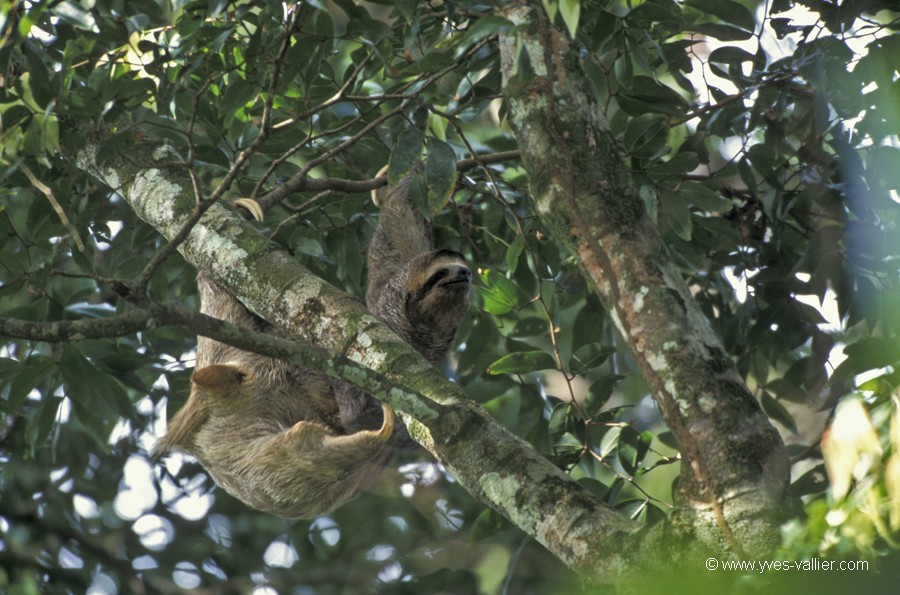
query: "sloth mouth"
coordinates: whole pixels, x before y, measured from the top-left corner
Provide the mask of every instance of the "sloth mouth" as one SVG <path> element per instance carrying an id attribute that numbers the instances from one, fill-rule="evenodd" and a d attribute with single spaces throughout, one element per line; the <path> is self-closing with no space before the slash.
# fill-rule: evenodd
<path id="1" fill-rule="evenodd" d="M 441 287 L 447 287 L 457 289 L 457 288 L 466 287 L 466 289 L 469 285 L 469 280 L 465 278 L 458 279 L 448 280 L 440 284 Z"/>

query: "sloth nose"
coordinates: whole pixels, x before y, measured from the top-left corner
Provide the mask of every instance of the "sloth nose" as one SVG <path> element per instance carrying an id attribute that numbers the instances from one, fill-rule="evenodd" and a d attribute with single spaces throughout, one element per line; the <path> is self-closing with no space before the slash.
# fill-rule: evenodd
<path id="1" fill-rule="evenodd" d="M 463 282 L 470 283 L 472 275 L 470 269 L 463 265 L 457 265 L 449 267 L 448 276 L 451 282 Z"/>

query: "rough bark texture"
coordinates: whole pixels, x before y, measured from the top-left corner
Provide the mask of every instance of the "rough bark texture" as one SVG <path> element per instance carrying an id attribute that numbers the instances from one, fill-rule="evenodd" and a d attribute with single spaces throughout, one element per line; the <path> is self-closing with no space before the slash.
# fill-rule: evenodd
<path id="1" fill-rule="evenodd" d="M 465 394 L 365 309 L 359 300 L 334 288 L 302 267 L 245 221 L 216 204 L 195 225 L 178 249 L 188 262 L 208 274 L 238 297 L 252 312 L 281 327 L 300 342 L 330 350 L 373 371 L 368 380 L 356 366 L 331 366 L 325 357 L 311 365 L 364 388 L 405 414 L 410 434 L 429 449 L 471 493 L 515 523 L 572 568 L 589 578 L 615 580 L 626 568 L 616 544 L 640 527 L 604 504 L 518 438 L 494 421 L 484 410 L 468 400 Z M 87 146 L 78 157 L 79 165 L 120 192 L 140 217 L 170 239 L 180 231 L 196 206 L 188 176 L 180 168 L 164 168 L 159 164 L 172 161 L 165 146 L 145 141 L 128 155 L 97 163 L 95 146 Z M 388 390 L 378 380 L 386 378 L 404 390 Z"/>
<path id="2" fill-rule="evenodd" d="M 521 149 L 537 211 L 547 229 L 579 258 L 585 278 L 596 290 L 641 367 L 664 418 L 678 440 L 683 458 L 679 505 L 668 529 L 697 539 L 713 552 L 752 555 L 769 551 L 779 540 L 776 516 L 783 507 L 788 477 L 788 463 L 782 442 L 741 379 L 726 351 L 694 301 L 634 188 L 611 135 L 565 34 L 549 24 L 539 3 L 520 2 L 507 7 L 507 17 L 522 28 L 501 41 L 505 94 L 509 107 L 509 119 Z M 524 52 L 528 57 L 528 68 L 515 60 Z"/>

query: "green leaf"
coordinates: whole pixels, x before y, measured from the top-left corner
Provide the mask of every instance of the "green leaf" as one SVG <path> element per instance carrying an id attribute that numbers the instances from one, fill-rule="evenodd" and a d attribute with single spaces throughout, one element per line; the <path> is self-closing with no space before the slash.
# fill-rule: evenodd
<path id="1" fill-rule="evenodd" d="M 53 369 L 56 362 L 51 358 L 39 355 L 33 355 L 21 362 L 10 359 L 0 359 L 0 374 L 3 378 L 0 382 L 0 406 L 9 413 L 17 413 L 27 397 Z"/>
<path id="2" fill-rule="evenodd" d="M 718 193 L 698 182 L 686 181 L 681 184 L 678 191 L 685 200 L 690 204 L 698 208 L 708 212 L 729 212 L 734 206 L 732 201 L 723 197 Z"/>
<path id="3" fill-rule="evenodd" d="M 797 429 L 796 424 L 790 412 L 767 391 L 763 391 L 760 401 L 764 413 L 772 419 L 782 424 L 792 432 L 797 434 Z"/>
<path id="4" fill-rule="evenodd" d="M 681 7 L 672 0 L 646 0 L 628 13 L 627 19 L 630 23 L 634 23 L 641 27 L 649 30 L 655 25 L 662 25 L 669 31 L 675 31 L 682 27 L 684 20 Z"/>
<path id="5" fill-rule="evenodd" d="M 585 409 L 590 418 L 597 414 L 609 400 L 617 383 L 626 376 L 618 374 L 607 374 L 602 376 L 590 386 L 586 400 Z"/>
<path id="6" fill-rule="evenodd" d="M 599 445 L 599 452 L 601 457 L 606 458 L 617 449 L 622 430 L 622 426 L 615 426 L 610 428 L 604 433 Z"/>
<path id="7" fill-rule="evenodd" d="M 900 360 L 900 341 L 876 337 L 866 337 L 846 346 L 843 351 L 846 358 L 835 371 L 830 380 L 834 381 L 836 377 L 844 379 L 864 372 L 898 364 Z"/>
<path id="8" fill-rule="evenodd" d="M 739 64 L 745 62 L 752 62 L 754 59 L 754 55 L 738 47 L 732 46 L 725 46 L 716 49 L 711 52 L 708 59 L 711 62 L 716 62 L 728 64 Z"/>
<path id="9" fill-rule="evenodd" d="M 639 432 L 632 426 L 623 427 L 618 441 L 617 458 L 624 469 L 631 475 L 635 475 L 642 463 L 650 447 L 652 440 L 652 435 L 649 431 Z"/>
<path id="10" fill-rule="evenodd" d="M 574 433 L 567 432 L 552 441 L 552 449 L 553 455 L 549 458 L 554 464 L 563 469 L 568 469 L 578 463 L 585 453 L 583 442 Z"/>
<path id="11" fill-rule="evenodd" d="M 477 543 L 482 540 L 485 540 L 497 534 L 510 528 L 511 524 L 505 517 L 489 508 L 485 508 L 472 522 L 468 530 L 468 538 Z"/>
<path id="12" fill-rule="evenodd" d="M 624 54 L 617 59 L 614 64 L 614 72 L 616 80 L 623 87 L 628 87 L 632 84 L 634 75 L 634 66 L 632 56 L 628 54 Z"/>
<path id="13" fill-rule="evenodd" d="M 535 317 L 528 317 L 517 321 L 513 329 L 508 336 L 513 337 L 532 337 L 538 335 L 545 335 L 549 332 L 546 319 Z"/>
<path id="14" fill-rule="evenodd" d="M 434 138 L 429 138 L 427 144 L 428 153 L 425 163 L 425 171 L 427 183 L 429 203 L 433 214 L 440 212 L 452 197 L 455 190 L 457 178 L 456 161 L 455 153 L 450 145 Z"/>
<path id="15" fill-rule="evenodd" d="M 59 125 L 56 117 L 52 115 L 38 114 L 34 114 L 26 130 L 23 149 L 26 154 L 36 156 L 55 152 L 59 147 Z"/>
<path id="16" fill-rule="evenodd" d="M 533 80 L 536 74 L 532 65 L 526 44 L 520 41 L 512 71 L 512 77 L 518 80 L 519 84 L 526 84 Z"/>
<path id="17" fill-rule="evenodd" d="M 747 157 L 755 170 L 770 184 L 779 189 L 782 185 L 775 171 L 776 165 L 776 159 L 775 151 L 770 147 L 763 143 L 758 143 L 747 150 Z"/>
<path id="18" fill-rule="evenodd" d="M 488 37 L 505 34 L 514 27 L 510 21 L 499 16 L 483 16 L 474 21 L 467 29 L 465 33 L 454 43 L 458 55 L 473 45 Z"/>
<path id="19" fill-rule="evenodd" d="M 608 345 L 601 345 L 597 343 L 590 343 L 581 347 L 574 352 L 570 361 L 570 369 L 575 374 L 580 374 L 598 367 L 603 364 L 610 355 L 616 352 L 616 348 Z"/>
<path id="20" fill-rule="evenodd" d="M 665 192 L 661 198 L 659 211 L 660 217 L 668 226 L 676 236 L 685 241 L 690 241 L 692 236 L 692 225 L 690 212 L 686 201 L 681 195 L 671 192 Z"/>
<path id="21" fill-rule="evenodd" d="M 119 415 L 127 416 L 131 414 L 131 404 L 123 388 L 107 374 L 99 370 L 72 345 L 65 345 L 60 362 L 60 369 L 66 394 L 72 401 L 91 413 L 112 422 L 117 422 Z"/>
<path id="22" fill-rule="evenodd" d="M 550 22 L 553 22 L 559 7 L 558 4 L 558 0 L 542 0 L 542 4 L 548 16 Z"/>
<path id="23" fill-rule="evenodd" d="M 415 14 L 418 1 L 416 0 L 397 0 L 391 4 L 393 4 L 401 14 L 406 21 L 409 22 Z"/>
<path id="24" fill-rule="evenodd" d="M 590 88 L 595 98 L 601 102 L 606 100 L 608 92 L 607 75 L 598 65 L 591 61 L 584 61 L 582 67 L 586 76 Z"/>
<path id="25" fill-rule="evenodd" d="M 576 409 L 570 403 L 562 402 L 556 405 L 551 414 L 548 426 L 548 431 L 551 439 L 555 444 L 560 437 L 567 433 L 572 434 L 583 427 L 583 422 L 580 418 Z"/>
<path id="26" fill-rule="evenodd" d="M 685 5 L 696 10 L 704 16 L 710 15 L 714 16 L 723 22 L 733 25 L 748 32 L 753 32 L 756 26 L 756 22 L 754 17 L 750 10 L 738 3 L 731 0 L 686 0 Z"/>
<path id="27" fill-rule="evenodd" d="M 651 166 L 646 168 L 647 173 L 657 175 L 671 175 L 690 172 L 698 167 L 699 161 L 696 153 L 692 152 L 683 152 L 672 156 L 668 161 L 662 162 L 657 162 Z"/>
<path id="28" fill-rule="evenodd" d="M 738 163 L 738 173 L 741 179 L 752 196 L 757 196 L 757 182 L 751 165 L 749 160 L 745 155 Z"/>
<path id="29" fill-rule="evenodd" d="M 97 25 L 95 19 L 91 13 L 80 6 L 75 2 L 62 2 L 54 9 L 54 14 L 59 17 L 62 22 L 81 30 L 91 32 L 86 34 L 91 35 Z"/>
<path id="30" fill-rule="evenodd" d="M 636 117 L 646 114 L 656 113 L 667 114 L 675 116 L 683 115 L 685 104 L 685 100 L 679 93 L 647 76 L 635 76 L 630 86 L 621 90 L 617 96 L 617 100 L 621 108 L 629 115 Z"/>
<path id="31" fill-rule="evenodd" d="M 402 71 L 407 74 L 430 73 L 441 69 L 453 63 L 453 58 L 449 52 L 439 51 L 431 51 L 424 55 L 408 68 Z"/>
<path id="32" fill-rule="evenodd" d="M 525 240 L 523 235 L 519 234 L 516 237 L 507 249 L 505 258 L 509 275 L 514 275 L 518 265 L 519 258 L 525 246 Z"/>
<path id="33" fill-rule="evenodd" d="M 519 418 L 522 400 L 521 396 L 517 390 L 511 390 L 495 398 L 483 403 L 484 408 L 489 411 L 494 418 L 507 428 L 514 429 Z"/>
<path id="34" fill-rule="evenodd" d="M 601 482 L 596 479 L 588 477 L 578 478 L 578 483 L 590 491 L 597 498 L 602 500 L 605 499 L 608 491 L 607 487 Z"/>
<path id="35" fill-rule="evenodd" d="M 241 78 L 237 78 L 226 89 L 219 107 L 220 111 L 226 114 L 230 115 L 242 108 L 255 96 L 256 88 L 248 83 L 247 81 Z"/>
<path id="36" fill-rule="evenodd" d="M 527 352 L 517 352 L 506 355 L 497 360 L 490 365 L 487 370 L 489 374 L 493 375 L 508 374 L 523 374 L 548 369 L 556 369 L 556 363 L 551 355 L 543 351 L 529 351 Z"/>
<path id="37" fill-rule="evenodd" d="M 565 24 L 570 35 L 573 39 L 576 37 L 580 14 L 581 4 L 581 0 L 559 0 L 559 10 Z"/>
<path id="38" fill-rule="evenodd" d="M 636 157 L 645 158 L 654 157 L 665 149 L 668 138 L 669 128 L 665 117 L 657 114 L 644 114 L 630 121 L 624 132 L 623 142 L 627 151 Z"/>
<path id="39" fill-rule="evenodd" d="M 33 456 L 38 449 L 44 446 L 44 443 L 54 428 L 62 400 L 54 395 L 45 393 L 42 397 L 38 405 L 36 414 L 28 420 L 28 426 L 26 432 L 26 439 L 30 447 Z"/>
<path id="40" fill-rule="evenodd" d="M 421 131 L 414 128 L 408 128 L 396 137 L 389 161 L 388 184 L 397 184 L 418 163 L 424 143 L 424 136 Z"/>
<path id="41" fill-rule="evenodd" d="M 819 464 L 808 471 L 791 484 L 791 493 L 798 497 L 814 494 L 821 494 L 826 490 L 829 484 L 824 464 Z"/>
<path id="42" fill-rule="evenodd" d="M 509 313 L 518 306 L 518 290 L 515 284 L 507 278 L 491 270 L 484 270 L 481 275 L 482 286 L 479 290 L 483 304 L 483 310 L 491 314 L 500 315 Z"/>
<path id="43" fill-rule="evenodd" d="M 753 37 L 753 33 L 745 29 L 726 24 L 706 23 L 693 26 L 695 31 L 722 41 L 745 41 Z"/>
<path id="44" fill-rule="evenodd" d="M 27 85 L 35 102 L 42 112 L 55 98 L 55 93 L 50 82 L 50 74 L 41 57 L 42 52 L 38 47 L 37 41 L 33 39 L 27 39 L 20 47 L 28 63 L 28 70 L 21 75 L 23 83 Z"/>
<path id="45" fill-rule="evenodd" d="M 792 381 L 786 378 L 778 378 L 766 384 L 764 389 L 776 395 L 778 399 L 782 399 L 801 404 L 807 400 L 807 393 Z"/>

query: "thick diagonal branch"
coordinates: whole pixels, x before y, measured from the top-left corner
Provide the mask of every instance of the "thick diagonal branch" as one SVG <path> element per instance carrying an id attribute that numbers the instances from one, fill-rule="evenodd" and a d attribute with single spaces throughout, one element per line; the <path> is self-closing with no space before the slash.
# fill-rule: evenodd
<path id="1" fill-rule="evenodd" d="M 638 525 L 602 503 L 539 454 L 530 445 L 508 432 L 380 321 L 369 314 L 358 299 L 342 292 L 308 271 L 238 216 L 215 204 L 194 225 L 178 249 L 185 259 L 234 293 L 251 310 L 299 341 L 342 355 L 404 388 L 405 395 L 418 394 L 439 405 L 440 416 L 429 415 L 435 408 L 423 404 L 420 409 L 412 399 L 394 399 L 392 393 L 375 394 L 415 420 L 409 427 L 411 434 L 441 460 L 467 490 L 516 524 L 574 569 L 588 576 L 612 579 L 624 569 L 616 543 L 638 529 Z M 167 154 L 163 146 L 145 140 L 127 159 L 121 156 L 101 164 L 96 161 L 96 147 L 86 147 L 77 158 L 81 167 L 119 191 L 138 215 L 168 238 L 181 231 L 195 207 L 186 173 L 175 168 L 160 169 L 156 164 Z M 316 361 L 303 364 L 315 368 Z"/>

